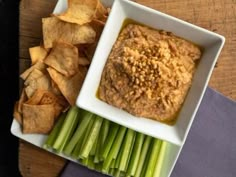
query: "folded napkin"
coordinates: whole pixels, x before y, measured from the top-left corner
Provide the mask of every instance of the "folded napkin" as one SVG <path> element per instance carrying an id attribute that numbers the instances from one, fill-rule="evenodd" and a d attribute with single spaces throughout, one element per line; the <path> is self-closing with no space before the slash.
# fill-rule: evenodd
<path id="1" fill-rule="evenodd" d="M 236 177 L 236 102 L 227 98 L 208 87 L 204 96 L 185 144 L 173 171 L 171 177 Z M 106 177 L 106 175 L 87 169 L 87 168 L 70 161 L 63 171 L 60 177 Z"/>

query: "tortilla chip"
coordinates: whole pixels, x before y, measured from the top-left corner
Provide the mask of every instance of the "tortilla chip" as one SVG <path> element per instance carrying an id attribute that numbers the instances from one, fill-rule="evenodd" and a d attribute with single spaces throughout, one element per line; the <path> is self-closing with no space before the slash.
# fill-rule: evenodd
<path id="1" fill-rule="evenodd" d="M 16 102 L 14 106 L 14 108 L 13 117 L 17 120 L 20 125 L 22 125 L 22 116 L 20 112 L 18 111 L 19 103 L 20 102 Z"/>
<path id="2" fill-rule="evenodd" d="M 30 57 L 31 59 L 32 65 L 39 61 L 43 61 L 46 57 L 48 53 L 48 51 L 41 46 L 35 46 L 37 47 L 33 47 L 29 48 Z"/>
<path id="3" fill-rule="evenodd" d="M 77 47 L 74 46 L 70 44 L 59 41 L 58 41 L 54 43 L 54 46 L 52 50 L 48 56 L 45 60 L 44 63 L 53 68 L 67 77 L 70 77 L 74 75 L 74 74 L 78 72 L 78 66 L 79 62 L 78 51 Z"/>
<path id="4" fill-rule="evenodd" d="M 32 97 L 32 96 L 37 89 L 48 90 L 52 89 L 51 88 L 51 83 L 50 78 L 48 74 L 46 74 L 34 80 L 31 80 L 28 85 L 25 89 L 26 94 L 28 97 L 28 98 Z"/>
<path id="5" fill-rule="evenodd" d="M 90 61 L 85 57 L 79 57 L 79 59 L 78 63 L 83 66 L 86 66 L 90 64 Z"/>
<path id="6" fill-rule="evenodd" d="M 23 87 L 21 94 L 18 104 L 18 112 L 22 113 L 22 104 L 27 100 L 27 96 L 25 92 L 25 90 Z"/>
<path id="7" fill-rule="evenodd" d="M 57 15 L 56 16 L 61 20 L 71 23 L 75 23 L 81 25 L 88 23 L 94 18 L 94 15 L 97 10 L 99 0 L 68 0 L 68 8 L 64 13 Z"/>
<path id="8" fill-rule="evenodd" d="M 26 79 L 24 83 L 25 86 L 29 85 L 29 84 L 31 81 L 36 79 L 44 75 L 44 73 L 37 69 L 33 69 L 29 74 Z"/>
<path id="9" fill-rule="evenodd" d="M 73 76 L 70 78 L 65 77 L 65 76 L 58 72 L 54 69 L 53 68 L 49 68 L 47 69 L 51 77 L 55 82 L 58 86 L 61 91 L 61 92 L 70 104 L 71 105 L 75 105 L 75 102 L 81 87 L 85 77 L 86 73 L 84 69 L 82 69 Z"/>
<path id="10" fill-rule="evenodd" d="M 33 105 L 23 104 L 23 133 L 35 133 L 48 134 L 51 130 L 53 128 L 54 122 L 54 109 L 53 105 Z"/>
<path id="11" fill-rule="evenodd" d="M 45 72 L 46 70 L 46 65 L 41 61 L 39 61 L 37 62 L 29 68 L 23 72 L 20 76 L 24 81 L 34 69 L 37 69 L 41 71 L 41 72 Z"/>
<path id="12" fill-rule="evenodd" d="M 96 34 L 92 27 L 90 25 L 86 24 L 82 26 L 77 24 L 63 22 L 56 17 L 54 16 L 52 17 L 44 18 L 42 19 L 43 27 L 43 31 L 44 47 L 47 48 L 52 48 L 53 46 L 53 42 L 57 40 L 60 40 L 69 43 L 74 44 L 93 43 L 95 39 Z"/>

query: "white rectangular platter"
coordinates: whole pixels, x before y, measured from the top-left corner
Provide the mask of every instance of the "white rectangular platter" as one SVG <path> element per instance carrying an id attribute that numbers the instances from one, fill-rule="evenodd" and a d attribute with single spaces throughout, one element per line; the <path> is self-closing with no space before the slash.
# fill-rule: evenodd
<path id="1" fill-rule="evenodd" d="M 181 145 L 176 145 L 169 143 L 167 148 L 167 152 L 165 160 L 163 164 L 163 168 L 161 173 L 161 177 L 168 177 L 170 176 L 176 162 L 181 151 L 183 144 Z M 11 127 L 11 133 L 15 136 L 28 142 L 40 148 L 43 148 L 43 145 L 47 137 L 46 135 L 36 134 L 24 134 L 22 133 L 20 124 L 14 119 L 13 120 Z M 58 0 L 58 1 L 55 8 L 53 13 L 59 13 L 64 11 L 67 7 L 67 0 Z M 107 7 L 111 7 L 113 3 L 113 0 L 101 0 L 103 4 Z M 51 151 L 51 153 L 53 153 L 64 158 L 74 162 L 79 163 L 78 161 L 69 157 L 68 157 L 61 153 L 62 154 L 57 154 Z"/>

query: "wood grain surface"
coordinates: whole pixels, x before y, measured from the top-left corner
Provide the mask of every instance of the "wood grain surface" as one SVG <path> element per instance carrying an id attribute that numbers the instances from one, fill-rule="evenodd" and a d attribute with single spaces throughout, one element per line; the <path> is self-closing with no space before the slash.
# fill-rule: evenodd
<path id="1" fill-rule="evenodd" d="M 236 56 L 236 0 L 159 0 L 135 0 L 139 3 L 176 17 L 225 36 L 226 42 L 213 72 L 209 85 L 211 87 L 222 93 L 229 98 L 236 100 L 236 64 L 235 60 Z M 58 0 L 21 0 L 20 9 L 20 72 L 21 72 L 30 65 L 28 48 L 39 44 L 42 39 L 41 18 L 50 15 L 57 1 Z M 19 169 L 23 177 L 55 177 L 59 174 L 66 162 L 65 160 L 27 143 L 20 140 L 19 155 Z"/>

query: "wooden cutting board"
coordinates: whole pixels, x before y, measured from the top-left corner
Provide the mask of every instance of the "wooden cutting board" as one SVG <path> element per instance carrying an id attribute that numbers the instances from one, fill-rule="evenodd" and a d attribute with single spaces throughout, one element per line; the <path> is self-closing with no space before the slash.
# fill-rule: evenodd
<path id="1" fill-rule="evenodd" d="M 236 0 L 167 0 L 137 0 L 138 3 L 145 5 L 189 22 L 220 34 L 226 37 L 226 43 L 217 63 L 210 81 L 209 86 L 224 94 L 226 96 L 236 100 L 236 22 Z M 49 16 L 53 10 L 57 0 L 21 0 L 20 5 L 20 72 L 23 72 L 30 64 L 28 48 L 38 45 L 42 39 L 41 18 Z M 66 160 L 47 152 L 24 141 L 20 141 L 19 146 L 19 169 L 23 177 L 54 177 L 58 176 L 66 163 Z"/>

